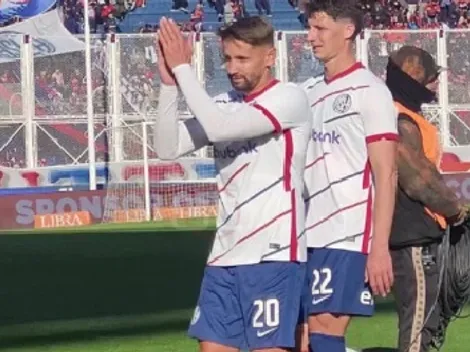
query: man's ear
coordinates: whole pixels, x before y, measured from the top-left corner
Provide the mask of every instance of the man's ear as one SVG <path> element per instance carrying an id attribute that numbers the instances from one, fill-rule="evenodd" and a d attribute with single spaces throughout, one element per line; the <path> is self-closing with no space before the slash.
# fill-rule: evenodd
<path id="1" fill-rule="evenodd" d="M 267 50 L 265 58 L 265 65 L 270 68 L 274 67 L 276 63 L 276 52 L 277 52 L 275 47 L 268 47 Z"/>
<path id="2" fill-rule="evenodd" d="M 356 26 L 351 22 L 349 21 L 345 23 L 344 32 L 344 39 L 349 39 L 353 38 L 354 35 L 356 30 Z"/>

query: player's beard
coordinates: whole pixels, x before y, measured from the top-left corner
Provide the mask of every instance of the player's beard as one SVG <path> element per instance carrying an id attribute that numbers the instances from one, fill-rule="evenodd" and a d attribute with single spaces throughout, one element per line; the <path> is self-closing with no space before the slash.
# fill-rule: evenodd
<path id="1" fill-rule="evenodd" d="M 253 81 L 250 80 L 244 76 L 238 75 L 230 75 L 228 76 L 234 89 L 241 92 L 245 93 L 246 92 L 251 92 L 254 88 L 256 86 Z"/>

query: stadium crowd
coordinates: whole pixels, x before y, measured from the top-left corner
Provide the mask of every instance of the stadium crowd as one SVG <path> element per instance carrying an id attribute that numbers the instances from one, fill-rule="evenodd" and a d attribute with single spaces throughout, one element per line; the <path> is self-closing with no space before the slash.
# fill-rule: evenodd
<path id="1" fill-rule="evenodd" d="M 436 28 L 444 24 L 451 28 L 468 28 L 470 16 L 470 6 L 468 0 L 368 0 L 362 0 L 361 5 L 365 15 L 365 27 L 375 29 L 403 29 Z M 187 0 L 173 0 L 173 11 L 182 11 L 189 14 L 188 22 L 184 24 L 185 28 L 194 29 L 194 23 L 202 23 L 204 19 L 204 5 L 214 8 L 220 22 L 230 22 L 238 17 L 249 15 L 246 11 L 243 0 L 205 0 L 200 0 L 194 9 L 189 9 Z M 255 5 L 258 15 L 274 16 L 272 0 L 255 0 Z M 304 14 L 308 0 L 286 0 L 298 13 L 298 19 L 303 26 L 307 25 Z"/>
<path id="2" fill-rule="evenodd" d="M 119 21 L 123 19 L 127 13 L 132 11 L 136 8 L 145 7 L 145 0 L 90 0 L 88 12 L 89 17 L 90 29 L 92 33 L 111 33 L 120 32 L 119 25 Z M 83 33 L 84 23 L 84 15 L 83 0 L 63 0 L 62 6 L 65 26 L 73 33 Z"/>
<path id="3" fill-rule="evenodd" d="M 36 58 L 34 66 L 35 74 L 36 116 L 69 116 L 86 114 L 86 97 L 85 58 L 83 53 L 75 52 L 47 58 Z M 152 37 L 141 36 L 120 38 L 120 82 L 122 90 L 122 109 L 125 114 L 145 114 L 154 110 L 159 83 L 155 65 L 156 55 Z M 370 27 L 399 29 L 412 28 L 434 28 L 442 23 L 452 26 L 466 27 L 469 16 L 469 5 L 462 1 L 437 4 L 437 0 L 424 4 L 408 4 L 405 8 L 400 1 L 394 1 L 385 6 L 382 3 L 364 0 L 362 4 Z M 452 53 L 448 60 L 449 104 L 470 104 L 470 52 L 461 49 L 470 47 L 470 37 L 468 33 L 450 32 L 446 50 Z M 388 54 L 405 43 L 420 46 L 432 53 L 437 53 L 437 42 L 436 33 L 425 34 L 408 30 L 385 33 L 374 33 L 369 40 L 369 56 L 368 65 L 377 76 L 384 77 Z M 105 40 L 95 39 L 92 53 L 93 61 L 92 77 L 94 112 L 98 114 L 106 114 L 108 107 L 107 53 Z M 300 72 L 302 67 L 311 68 L 308 46 L 303 36 L 293 36 L 288 40 L 289 56 L 289 80 L 301 82 L 304 78 Z M 145 4 L 140 0 L 124 5 L 112 0 L 100 0 L 89 5 L 95 6 L 93 30 L 104 28 L 103 19 L 122 16 L 127 9 Z M 12 95 L 21 91 L 20 65 L 16 63 L 2 63 L 0 67 L 0 88 L 8 88 Z M 208 5 L 219 9 L 220 1 L 209 1 L 205 3 L 200 2 L 189 16 L 190 20 L 183 28 L 190 29 L 196 27 L 204 21 L 204 7 Z M 205 63 L 205 74 L 215 89 L 219 89 L 219 64 L 215 57 L 206 54 Z M 232 13 L 229 17 L 225 12 L 223 21 L 230 21 L 245 14 L 241 0 L 229 0 Z M 74 0 L 64 0 L 63 7 L 70 18 L 80 14 L 82 3 Z M 17 153 L 0 151 L 2 164 L 19 165 Z M 467 141 L 470 137 L 458 122 L 451 128 L 462 131 L 455 134 L 461 143 Z M 15 114 L 15 104 L 7 106 L 0 106 L 1 114 Z M 148 25 L 141 29 L 141 33 L 151 33 L 158 29 L 158 25 Z M 301 0 L 291 0 L 291 6 L 302 10 Z M 457 112 L 461 119 L 468 121 L 470 117 L 466 111 Z M 215 49 L 210 44 L 206 49 L 210 50 Z M 184 7 L 177 3 L 176 8 Z"/>

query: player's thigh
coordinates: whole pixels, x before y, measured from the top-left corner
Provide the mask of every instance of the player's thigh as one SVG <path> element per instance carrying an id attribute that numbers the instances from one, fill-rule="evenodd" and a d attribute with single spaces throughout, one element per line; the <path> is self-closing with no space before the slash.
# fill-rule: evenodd
<path id="1" fill-rule="evenodd" d="M 190 337 L 197 339 L 201 342 L 201 349 L 205 352 L 231 352 L 239 349 L 245 346 L 243 319 L 239 298 L 236 274 L 233 268 L 208 266 L 205 270 L 201 286 L 200 293 L 194 315 L 191 321 L 188 333 Z"/>
<path id="2" fill-rule="evenodd" d="M 309 329 L 307 320 L 306 319 L 305 323 L 299 324 L 297 325 L 296 332 L 296 345 L 294 351 L 295 352 L 309 352 Z"/>
<path id="3" fill-rule="evenodd" d="M 307 278 L 309 289 L 308 309 L 310 330 L 321 332 L 334 332 L 338 333 L 346 329 L 351 316 L 371 316 L 374 311 L 374 304 L 372 295 L 368 286 L 365 281 L 366 254 L 336 249 L 319 248 L 321 249 L 309 249 L 307 267 Z"/>
<path id="4" fill-rule="evenodd" d="M 240 297 L 244 319 L 245 331 L 249 349 L 253 351 L 264 349 L 276 349 L 280 348 L 289 349 L 295 347 L 295 333 L 298 320 L 302 288 L 305 276 L 305 265 L 293 262 L 266 262 L 258 264 L 239 268 Z"/>
<path id="5" fill-rule="evenodd" d="M 203 341 L 199 343 L 200 348 L 200 352 L 239 352 L 240 350 L 241 349 L 237 348 L 230 347 L 216 343 L 213 342 Z"/>
<path id="6" fill-rule="evenodd" d="M 308 303 L 310 299 L 309 290 L 310 292 L 309 284 L 307 279 L 307 275 L 305 275 L 302 289 L 300 306 L 298 319 L 296 331 L 296 341 L 295 352 L 309 352 L 309 342 L 308 319 Z"/>

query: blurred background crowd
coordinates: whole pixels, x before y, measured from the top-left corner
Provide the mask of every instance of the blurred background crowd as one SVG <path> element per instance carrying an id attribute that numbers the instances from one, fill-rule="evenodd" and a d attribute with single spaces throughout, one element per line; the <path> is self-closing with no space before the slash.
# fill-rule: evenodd
<path id="1" fill-rule="evenodd" d="M 307 0 L 157 0 L 153 0 L 148 3 L 144 0 L 90 0 L 89 19 L 92 31 L 99 33 L 106 32 L 151 32 L 158 29 L 157 23 L 160 16 L 174 17 L 184 30 L 212 31 L 221 23 L 229 23 L 240 17 L 259 14 L 271 17 L 276 28 L 283 30 L 305 28 L 307 24 L 304 13 Z M 443 25 L 452 28 L 468 28 L 470 21 L 470 0 L 361 0 L 361 6 L 365 14 L 365 24 L 367 28 L 382 29 L 402 29 L 437 28 Z M 64 18 L 67 28 L 74 33 L 79 33 L 83 31 L 83 0 L 63 0 Z"/>
<path id="2" fill-rule="evenodd" d="M 110 59 L 106 39 L 100 33 L 121 32 L 118 49 L 120 97 L 120 111 L 127 116 L 140 116 L 153 113 L 157 104 L 159 82 L 156 66 L 156 56 L 153 37 L 136 35 L 136 33 L 151 33 L 158 29 L 158 21 L 161 16 L 172 16 L 185 30 L 212 31 L 222 24 L 234 21 L 241 17 L 261 14 L 270 18 L 276 28 L 285 31 L 288 56 L 287 76 L 290 81 L 300 82 L 308 78 L 317 69 L 307 42 L 300 30 L 305 29 L 305 0 L 90 0 L 89 17 L 91 31 L 95 33 L 92 50 L 92 81 L 94 114 L 105 122 L 111 103 L 109 68 Z M 84 52 L 78 51 L 57 55 L 34 58 L 34 77 L 35 115 L 37 119 L 60 120 L 65 122 L 38 124 L 37 142 L 41 165 L 67 164 L 82 160 L 82 154 L 86 147 L 86 123 L 73 120 L 76 116 L 86 116 L 87 108 Z M 470 17 L 470 0 L 362 0 L 361 6 L 365 14 L 365 25 L 372 29 L 395 29 L 388 32 L 373 32 L 368 40 L 368 66 L 378 77 L 383 77 L 389 53 L 406 43 L 417 45 L 436 55 L 438 51 L 438 31 L 424 33 L 416 29 L 457 28 L 468 28 Z M 448 88 L 449 104 L 470 107 L 470 30 L 448 32 L 446 42 L 448 52 L 453 54 L 448 57 Z M 12 119 L 23 116 L 21 97 L 22 77 L 21 61 L 0 62 L 0 116 L 8 116 Z M 0 165 L 24 168 L 25 140 L 24 125 L 11 123 L 0 125 Z M 204 65 L 205 85 L 210 94 L 214 95 L 228 88 L 216 36 L 207 36 L 204 40 Z M 57 5 L 61 11 L 65 26 L 79 37 L 83 30 L 83 0 L 61 0 Z M 470 128 L 463 128 L 459 121 L 452 128 L 462 144 L 470 141 Z M 460 120 L 470 122 L 469 109 L 464 107 L 461 111 L 454 109 Z M 105 139 L 106 135 L 102 125 L 99 130 L 104 132 L 100 138 Z M 17 17 L 8 23 L 20 21 Z"/>

